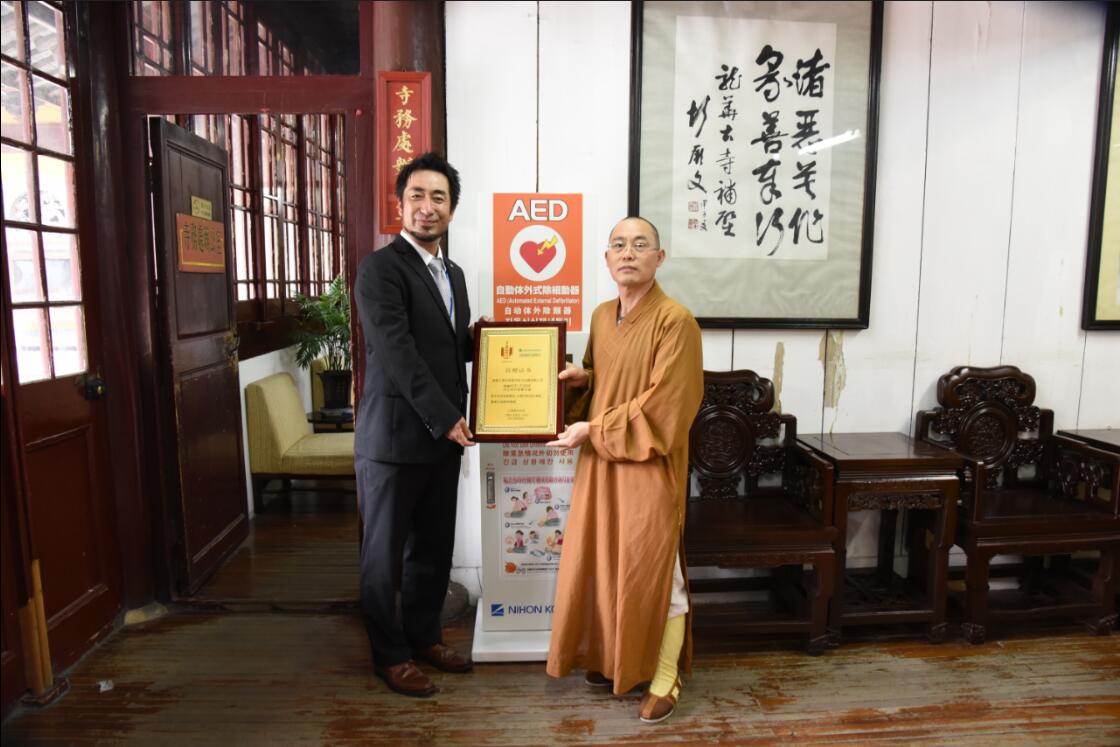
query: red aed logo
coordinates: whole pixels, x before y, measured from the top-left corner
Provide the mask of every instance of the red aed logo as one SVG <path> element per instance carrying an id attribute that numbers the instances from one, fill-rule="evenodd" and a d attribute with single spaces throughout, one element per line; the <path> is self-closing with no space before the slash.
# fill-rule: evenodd
<path id="1" fill-rule="evenodd" d="M 535 272 L 539 273 L 543 271 L 556 255 L 557 236 L 554 234 L 550 239 L 541 242 L 525 241 L 519 249 L 521 257 Z"/>

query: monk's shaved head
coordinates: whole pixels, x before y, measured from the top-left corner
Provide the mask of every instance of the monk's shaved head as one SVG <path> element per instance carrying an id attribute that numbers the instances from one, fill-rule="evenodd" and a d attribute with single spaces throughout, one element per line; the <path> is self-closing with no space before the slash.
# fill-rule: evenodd
<path id="1" fill-rule="evenodd" d="M 660 238 L 658 229 L 651 221 L 641 216 L 627 216 L 619 221 L 612 230 L 611 235 L 612 237 L 622 223 L 629 220 L 636 220 L 645 223 L 651 231 L 654 242 L 657 247 L 660 247 Z"/>

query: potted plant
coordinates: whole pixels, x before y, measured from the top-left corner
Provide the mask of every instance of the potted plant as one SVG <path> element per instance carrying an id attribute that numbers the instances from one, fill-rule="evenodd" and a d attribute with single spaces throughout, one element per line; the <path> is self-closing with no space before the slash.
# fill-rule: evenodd
<path id="1" fill-rule="evenodd" d="M 351 358 L 350 296 L 344 278 L 340 274 L 317 299 L 298 294 L 295 299 L 299 309 L 301 323 L 295 333 L 297 345 L 296 363 L 303 368 L 310 368 L 313 361 L 320 357 L 326 358 L 326 370 L 319 374 L 323 387 L 323 411 L 333 411 L 337 413 L 349 408 L 352 375 Z"/>

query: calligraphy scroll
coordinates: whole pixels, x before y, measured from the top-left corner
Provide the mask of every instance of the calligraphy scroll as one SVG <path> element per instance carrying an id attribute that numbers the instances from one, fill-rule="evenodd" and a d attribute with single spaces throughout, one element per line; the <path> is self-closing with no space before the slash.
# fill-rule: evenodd
<path id="1" fill-rule="evenodd" d="M 829 197 L 831 192 L 831 149 L 817 149 L 832 129 L 836 24 L 728 19 L 699 16 L 678 18 L 674 96 L 672 230 L 675 256 L 814 260 L 827 258 Z"/>
<path id="2" fill-rule="evenodd" d="M 867 327 L 869 312 L 874 189 L 875 99 L 881 40 L 881 4 L 868 2 L 792 3 L 648 2 L 636 5 L 635 20 L 645 50 L 633 84 L 641 90 L 632 113 L 637 143 L 632 143 L 631 212 L 650 218 L 658 227 L 669 258 L 657 273 L 665 291 L 689 307 L 704 327 Z"/>
<path id="3" fill-rule="evenodd" d="M 1097 135 L 1089 222 L 1088 249 L 1082 319 L 1082 329 L 1120 329 L 1120 156 L 1120 98 L 1117 94 L 1120 74 L 1120 7 L 1110 5 L 1107 15 L 1098 108 Z"/>

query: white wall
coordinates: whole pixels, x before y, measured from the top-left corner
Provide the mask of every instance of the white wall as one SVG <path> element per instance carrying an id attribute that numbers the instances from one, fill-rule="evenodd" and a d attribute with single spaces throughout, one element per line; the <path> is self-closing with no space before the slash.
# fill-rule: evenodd
<path id="1" fill-rule="evenodd" d="M 245 389 L 247 385 L 278 372 L 287 372 L 293 376 L 302 399 L 305 411 L 311 411 L 310 379 L 309 372 L 298 367 L 295 362 L 295 345 L 287 348 L 240 361 L 238 370 L 242 416 L 242 431 L 244 466 L 244 473 L 246 481 L 246 496 L 250 518 L 254 513 L 249 456 L 248 438 L 246 420 Z"/>
<path id="2" fill-rule="evenodd" d="M 748 367 L 780 383 L 781 408 L 798 416 L 800 432 L 910 431 L 917 410 L 934 406 L 936 378 L 956 364 L 1015 364 L 1037 379 L 1039 405 L 1054 409 L 1056 428 L 1120 427 L 1120 335 L 1079 329 L 1093 146 L 1105 10 L 1101 3 L 887 2 L 885 12 L 880 101 L 875 235 L 870 328 L 862 331 L 704 331 L 704 366 L 715 371 Z M 489 271 L 485 200 L 495 191 L 574 191 L 586 194 L 591 258 L 627 205 L 630 5 L 625 2 L 450 2 L 446 4 L 448 156 L 463 174 L 464 196 L 452 227 L 453 245 L 475 299 L 481 299 Z M 465 461 L 455 561 L 457 577 L 478 593 L 473 569 L 480 564 L 477 453 Z M 866 562 L 874 552 L 874 520 L 855 523 L 850 561 Z M 588 307 L 615 294 L 601 269 L 587 275 Z M 825 399 L 825 379 L 836 383 L 836 396 Z"/>

